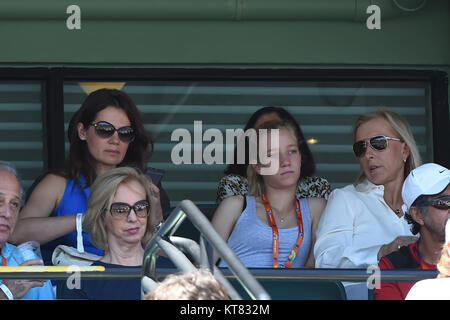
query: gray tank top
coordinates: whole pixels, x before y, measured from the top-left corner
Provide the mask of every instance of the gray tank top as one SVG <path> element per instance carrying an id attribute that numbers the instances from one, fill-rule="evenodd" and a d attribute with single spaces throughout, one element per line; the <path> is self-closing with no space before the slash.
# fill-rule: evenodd
<path id="1" fill-rule="evenodd" d="M 256 204 L 254 196 L 246 196 L 247 205 L 238 220 L 228 240 L 228 244 L 246 267 L 255 268 L 272 268 L 272 260 L 273 256 L 272 247 L 272 228 L 265 224 L 256 214 Z M 292 268 L 296 268 L 303 267 L 308 257 L 311 246 L 311 222 L 310 211 L 307 199 L 300 199 L 300 207 L 303 221 L 304 237 L 299 251 L 296 258 L 292 264 Z M 298 226 L 291 228 L 279 228 L 279 266 L 283 268 L 296 242 L 298 234 Z M 222 260 L 219 265 L 221 267 L 227 267 Z"/>

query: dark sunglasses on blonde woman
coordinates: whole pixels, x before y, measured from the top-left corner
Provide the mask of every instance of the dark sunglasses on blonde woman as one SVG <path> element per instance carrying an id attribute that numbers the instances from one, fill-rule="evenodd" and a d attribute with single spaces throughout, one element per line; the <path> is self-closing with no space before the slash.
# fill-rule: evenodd
<path id="1" fill-rule="evenodd" d="M 113 218 L 120 219 L 128 218 L 129 214 L 130 214 L 132 209 L 133 209 L 137 217 L 142 218 L 146 218 L 149 213 L 150 205 L 149 201 L 145 200 L 141 200 L 132 205 L 122 202 L 118 202 L 112 203 L 109 210 Z"/>
<path id="2" fill-rule="evenodd" d="M 364 155 L 367 149 L 368 145 L 370 145 L 374 150 L 381 151 L 387 148 L 388 146 L 388 140 L 401 141 L 403 141 L 401 139 L 389 137 L 381 135 L 379 136 L 375 136 L 365 140 L 361 140 L 354 143 L 353 148 L 354 153 L 356 157 L 360 157 Z"/>
<path id="3" fill-rule="evenodd" d="M 104 121 L 98 121 L 100 122 L 92 123 L 92 125 L 95 129 L 96 134 L 101 138 L 105 139 L 109 138 L 114 135 L 115 132 L 117 131 L 120 140 L 125 143 L 129 143 L 133 141 L 135 138 L 135 134 L 134 129 L 130 126 L 126 126 L 116 129 L 111 123 Z"/>

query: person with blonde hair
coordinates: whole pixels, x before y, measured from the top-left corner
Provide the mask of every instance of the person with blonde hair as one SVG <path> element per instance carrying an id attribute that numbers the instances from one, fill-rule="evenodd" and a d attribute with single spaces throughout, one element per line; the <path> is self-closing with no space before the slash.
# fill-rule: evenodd
<path id="1" fill-rule="evenodd" d="M 421 158 L 408 122 L 398 114 L 387 110 L 379 110 L 374 112 L 360 115 L 354 124 L 353 133 L 353 150 L 360 163 L 361 172 L 355 184 L 334 190 L 330 196 L 317 230 L 317 239 L 314 250 L 316 261 L 316 267 L 325 268 L 364 268 L 371 265 L 377 265 L 380 258 L 392 252 L 417 240 L 411 232 L 404 216 L 404 209 L 401 191 L 404 180 L 411 170 L 421 164 Z"/>
<path id="2" fill-rule="evenodd" d="M 248 178 L 249 192 L 247 196 L 238 195 L 229 197 L 223 200 L 216 211 L 212 220 L 213 226 L 228 244 L 245 266 L 256 268 L 276 268 L 280 267 L 295 268 L 306 266 L 314 267 L 314 258 L 311 250 L 315 240 L 315 230 L 326 202 L 325 198 L 308 198 L 296 199 L 296 192 L 301 173 L 302 158 L 299 146 L 306 142 L 301 139 L 298 131 L 292 122 L 276 120 L 265 122 L 255 128 L 257 138 L 256 147 L 258 155 L 257 162 L 248 166 Z M 220 266 L 225 268 L 225 263 L 221 261 Z M 279 135 L 276 141 L 276 131 Z M 265 142 L 267 147 L 263 149 Z"/>
<path id="3" fill-rule="evenodd" d="M 450 217 L 448 220 L 447 218 L 446 229 L 446 240 L 444 244 L 441 252 L 441 256 L 437 266 L 439 273 L 440 274 L 436 277 L 439 278 L 450 278 Z M 447 208 L 450 208 L 450 204 L 448 199 L 447 202 Z M 447 292 L 450 293 L 450 286 Z"/>
<path id="4" fill-rule="evenodd" d="M 146 176 L 137 169 L 128 167 L 120 167 L 109 170 L 98 176 L 92 185 L 86 211 L 83 222 L 83 228 L 89 235 L 91 240 L 96 247 L 104 250 L 105 254 L 99 261 L 92 263 L 107 268 L 133 268 L 142 266 L 145 245 L 154 234 L 153 226 L 157 219 L 156 209 L 152 200 L 152 193 Z M 125 300 L 131 299 L 140 300 L 140 280 L 85 280 L 81 279 L 80 288 L 70 288 L 66 286 L 62 295 L 63 299 L 103 299 L 112 300 L 116 299 Z"/>
<path id="5" fill-rule="evenodd" d="M 411 289 L 406 297 L 406 300 L 450 300 L 450 218 L 448 218 L 446 224 L 445 230 L 446 238 L 445 243 L 442 248 L 440 260 L 437 266 L 439 273 L 436 279 L 428 279 L 417 282 Z M 450 204 L 448 199 L 447 202 L 447 212 L 450 212 Z"/>
<path id="6" fill-rule="evenodd" d="M 299 150 L 301 155 L 301 173 L 296 192 L 297 199 L 315 197 L 328 199 L 327 198 L 331 191 L 331 187 L 328 181 L 324 178 L 315 175 L 316 167 L 312 153 L 307 143 L 302 143 Z M 234 155 L 234 163 L 228 165 L 225 171 L 225 176 L 220 180 L 217 192 L 216 202 L 219 204 L 225 198 L 236 195 L 241 195 L 245 197 L 248 193 L 248 182 L 247 178 L 249 162 L 248 148 L 245 148 L 245 159 L 244 163 L 239 163 L 238 158 L 238 154 L 240 150 L 236 149 Z M 244 132 L 251 130 L 260 125 L 264 122 L 277 120 L 281 121 L 285 120 L 294 124 L 297 133 L 300 141 L 306 140 L 300 125 L 292 114 L 283 107 L 267 106 L 259 109 L 252 114 L 248 120 L 244 128 Z"/>
<path id="7" fill-rule="evenodd" d="M 145 296 L 145 300 L 229 300 L 229 297 L 223 285 L 212 275 L 210 271 L 204 269 L 200 269 L 193 272 L 188 272 L 180 274 L 173 274 L 169 275 L 153 290 Z"/>

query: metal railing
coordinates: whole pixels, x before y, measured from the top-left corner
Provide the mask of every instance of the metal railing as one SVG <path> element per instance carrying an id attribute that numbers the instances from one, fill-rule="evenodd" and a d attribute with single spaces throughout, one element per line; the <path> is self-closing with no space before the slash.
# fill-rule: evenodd
<path id="1" fill-rule="evenodd" d="M 156 261 L 160 250 L 164 251 L 181 272 L 196 270 L 198 266 L 210 269 L 219 281 L 223 283 L 232 299 L 242 299 L 228 280 L 235 277 L 252 299 L 270 299 L 269 295 L 256 279 L 287 279 L 321 281 L 332 281 L 365 282 L 374 274 L 366 269 L 268 269 L 246 268 L 212 226 L 210 222 L 193 202 L 184 199 L 172 212 L 159 231 L 146 247 L 142 268 L 122 268 L 106 269 L 102 271 L 94 271 L 81 267 L 79 271 L 83 279 L 91 280 L 108 279 L 141 279 L 149 276 L 154 279 L 161 279 L 174 272 L 174 268 L 156 268 Z M 50 267 L 33 266 L 19 268 L 15 267 L 0 267 L 0 279 L 20 279 L 65 280 L 78 270 L 69 268 L 64 271 Z M 399 281 L 417 281 L 436 277 L 438 273 L 436 270 L 379 270 L 380 281 L 394 282 Z M 187 217 L 200 233 L 200 245 L 193 240 L 172 236 Z M 228 269 L 219 269 L 213 265 L 213 247 L 230 268 Z M 189 255 L 195 263 L 186 257 L 185 253 Z M 150 282 L 149 286 L 158 284 Z"/>
<path id="2" fill-rule="evenodd" d="M 215 275 L 219 275 L 218 280 L 222 282 L 226 288 L 232 290 L 228 292 L 232 298 L 241 298 L 231 285 L 221 277 L 217 268 L 212 267 L 212 251 L 208 245 L 212 246 L 217 252 L 221 258 L 225 261 L 236 278 L 252 299 L 256 299 L 261 300 L 270 299 L 269 295 L 266 291 L 243 264 L 227 244 L 216 231 L 213 227 L 210 222 L 192 201 L 188 200 L 183 200 L 172 212 L 154 238 L 150 241 L 145 250 L 143 264 L 143 275 L 156 279 L 156 260 L 160 250 L 163 250 L 181 271 L 189 271 L 196 267 L 191 263 L 187 262 L 179 253 L 175 246 L 169 245 L 173 239 L 171 238 L 183 221 L 187 217 L 200 232 L 200 253 L 196 254 L 194 248 L 186 242 L 181 247 L 185 249 L 191 248 L 191 254 L 193 253 L 201 267 L 208 267 Z M 178 240 L 178 245 L 183 244 Z"/>
<path id="3" fill-rule="evenodd" d="M 260 269 L 250 268 L 249 271 L 256 279 L 264 278 L 279 279 L 287 279 L 335 281 L 342 281 L 357 282 L 366 281 L 372 275 L 367 273 L 366 269 L 267 269 Z M 15 271 L 9 271 L 6 267 L 0 266 L 0 279 L 23 279 L 64 280 L 70 277 L 74 271 L 60 271 L 56 272 L 48 271 L 36 271 L 41 268 L 32 266 L 28 267 L 30 271 L 25 272 Z M 434 270 L 380 270 L 381 281 L 395 282 L 400 281 L 412 282 L 427 279 L 436 278 L 438 271 Z M 103 272 L 81 271 L 83 279 L 95 280 L 104 279 L 138 279 L 142 277 L 142 268 L 136 267 L 134 268 L 122 268 L 106 269 Z M 174 268 L 157 268 L 157 274 L 158 278 L 162 278 L 174 272 Z M 233 273 L 227 269 L 219 269 L 223 274 L 225 278 L 234 277 Z"/>

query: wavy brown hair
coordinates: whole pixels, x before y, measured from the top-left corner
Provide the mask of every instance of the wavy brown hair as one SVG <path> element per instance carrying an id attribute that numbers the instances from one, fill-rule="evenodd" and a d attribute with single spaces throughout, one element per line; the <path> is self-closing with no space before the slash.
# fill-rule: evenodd
<path id="1" fill-rule="evenodd" d="M 70 121 L 68 131 L 68 137 L 70 144 L 70 148 L 68 156 L 65 163 L 65 172 L 67 177 L 73 179 L 78 179 L 80 175 L 84 175 L 86 182 L 86 187 L 90 186 L 96 178 L 95 166 L 95 161 L 88 149 L 86 141 L 81 140 L 78 135 L 77 127 L 78 123 L 82 123 L 84 128 L 88 128 L 96 118 L 98 112 L 110 106 L 122 109 L 126 114 L 136 134 L 134 141 L 129 144 L 126 154 L 122 162 L 117 166 L 129 166 L 138 168 L 144 172 L 147 160 L 153 150 L 153 143 L 151 138 L 144 128 L 142 118 L 140 113 L 132 99 L 123 91 L 115 89 L 100 89 L 91 93 L 84 101 L 80 109 L 75 113 Z"/>

